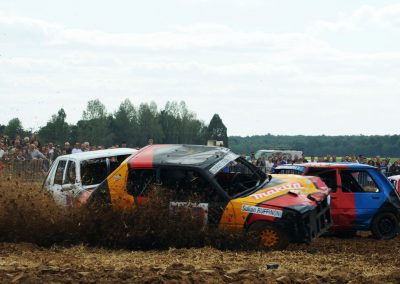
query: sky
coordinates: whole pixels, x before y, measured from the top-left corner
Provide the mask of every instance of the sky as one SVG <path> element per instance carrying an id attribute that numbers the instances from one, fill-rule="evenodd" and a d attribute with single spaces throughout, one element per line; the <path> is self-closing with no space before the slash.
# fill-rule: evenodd
<path id="1" fill-rule="evenodd" d="M 0 125 L 15 117 L 21 118 L 24 128 L 38 130 L 62 107 L 66 110 L 68 123 L 77 123 L 89 100 L 100 99 L 112 114 L 126 97 L 136 104 L 154 101 L 161 108 L 169 101 L 185 101 L 189 109 L 195 112 L 198 118 L 208 123 L 214 113 L 218 113 L 228 129 L 228 135 L 261 135 L 269 133 L 283 135 L 373 135 L 399 134 L 400 88 L 400 2 L 385 0 L 339 0 L 335 1 L 299 0 L 149 0 L 145 1 L 127 0 L 63 0 L 0 0 Z"/>

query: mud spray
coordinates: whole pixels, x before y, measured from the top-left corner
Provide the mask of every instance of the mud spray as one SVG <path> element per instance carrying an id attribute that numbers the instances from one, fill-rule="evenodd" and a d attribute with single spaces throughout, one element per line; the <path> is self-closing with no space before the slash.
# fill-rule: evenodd
<path id="1" fill-rule="evenodd" d="M 186 207 L 171 211 L 169 205 L 169 196 L 162 188 L 155 188 L 149 197 L 149 202 L 127 211 L 120 212 L 114 211 L 104 206 L 99 205 L 77 209 L 66 209 L 58 207 L 50 196 L 43 190 L 39 184 L 23 183 L 16 181 L 0 181 L 0 242 L 28 242 L 37 244 L 41 246 L 86 244 L 92 246 L 99 246 L 111 248 L 144 249 L 154 249 L 174 247 L 178 248 L 211 246 L 222 249 L 227 248 L 231 249 L 249 247 L 248 242 L 244 241 L 244 236 L 240 233 L 235 234 L 204 226 L 203 219 Z"/>

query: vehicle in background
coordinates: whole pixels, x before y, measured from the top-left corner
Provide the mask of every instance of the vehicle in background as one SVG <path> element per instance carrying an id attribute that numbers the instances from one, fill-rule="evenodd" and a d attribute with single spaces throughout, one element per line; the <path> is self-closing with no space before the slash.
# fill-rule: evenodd
<path id="1" fill-rule="evenodd" d="M 330 195 L 331 199 L 331 211 L 333 222 L 332 230 L 341 234 L 352 235 L 358 230 L 371 230 L 373 235 L 377 239 L 389 239 L 393 238 L 397 235 L 399 230 L 400 210 L 400 200 L 397 192 L 385 176 L 376 168 L 368 165 L 351 163 L 303 163 L 305 164 L 283 165 L 279 166 L 275 169 L 274 173 L 280 174 L 311 175 L 320 177 L 332 191 Z"/>
<path id="2" fill-rule="evenodd" d="M 389 180 L 393 185 L 399 195 L 400 195 L 400 175 L 395 175 L 397 176 L 392 176 L 388 177 Z"/>
<path id="3" fill-rule="evenodd" d="M 298 158 L 302 157 L 303 153 L 302 151 L 292 150 L 258 150 L 255 154 L 255 158 L 257 159 L 264 155 L 266 159 L 267 158 L 273 155 L 281 155 L 284 157 L 291 158 L 289 159 L 293 160 L 297 157 Z"/>
<path id="4" fill-rule="evenodd" d="M 252 232 L 256 235 L 258 243 L 263 248 L 283 249 L 291 242 L 309 242 L 327 231 L 331 225 L 329 206 L 327 199 L 328 189 L 321 179 L 314 177 L 287 176 L 277 177 L 268 176 L 243 158 L 226 148 L 221 147 L 190 145 L 151 145 L 142 149 L 123 162 L 93 193 L 88 200 L 88 205 L 108 204 L 115 210 L 127 210 L 148 200 L 149 192 L 157 186 L 167 190 L 170 195 L 170 206 L 184 206 L 202 213 L 204 224 L 237 231 Z M 197 201 L 193 207 L 192 197 Z"/>
<path id="5" fill-rule="evenodd" d="M 60 156 L 54 161 L 43 184 L 43 186 L 53 197 L 57 204 L 61 206 L 78 206 L 87 199 L 94 189 L 128 157 L 138 150 L 127 148 L 120 148 L 116 149 L 112 149 L 84 152 Z"/>

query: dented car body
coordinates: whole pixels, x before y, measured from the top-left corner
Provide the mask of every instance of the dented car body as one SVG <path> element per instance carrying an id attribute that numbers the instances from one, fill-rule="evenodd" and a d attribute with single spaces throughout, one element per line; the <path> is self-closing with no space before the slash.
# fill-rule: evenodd
<path id="1" fill-rule="evenodd" d="M 330 195 L 331 199 L 331 209 L 333 224 L 331 231 L 349 236 L 353 235 L 357 230 L 371 230 L 375 238 L 380 239 L 389 239 L 393 238 L 397 235 L 399 230 L 400 210 L 400 203 L 399 194 L 385 176 L 376 168 L 368 165 L 349 163 L 306 163 L 300 164 L 278 166 L 274 171 L 280 175 L 287 174 L 290 176 L 296 175 L 319 176 L 332 190 Z"/>
<path id="2" fill-rule="evenodd" d="M 144 148 L 127 159 L 97 188 L 89 198 L 88 203 L 93 203 L 97 202 L 109 204 L 115 210 L 127 210 L 148 200 L 148 192 L 153 184 L 160 185 L 173 193 L 171 205 L 186 205 L 191 197 L 195 197 L 197 210 L 201 210 L 208 225 L 224 229 L 256 233 L 260 245 L 269 248 L 285 248 L 289 242 L 309 242 L 327 231 L 331 225 L 329 205 L 327 201 L 328 189 L 324 183 L 318 177 L 303 177 L 299 176 L 287 177 L 268 176 L 257 168 L 226 148 L 205 146 L 187 145 L 152 145 Z"/>
<path id="3" fill-rule="evenodd" d="M 57 204 L 62 207 L 79 206 L 84 203 L 96 187 L 128 157 L 138 151 L 130 148 L 119 148 L 117 149 L 110 149 L 84 152 L 59 156 L 53 163 L 44 181 L 43 186 L 52 196 Z"/>

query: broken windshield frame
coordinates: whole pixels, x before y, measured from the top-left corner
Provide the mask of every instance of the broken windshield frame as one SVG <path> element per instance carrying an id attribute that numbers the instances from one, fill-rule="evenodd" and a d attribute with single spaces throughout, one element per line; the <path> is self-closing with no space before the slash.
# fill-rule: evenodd
<path id="1" fill-rule="evenodd" d="M 235 198 L 248 195 L 263 186 L 268 182 L 267 175 L 258 168 L 241 157 L 235 154 L 231 153 L 215 164 L 210 170 L 213 175 L 215 180 L 218 184 L 231 198 Z M 214 173 L 211 170 L 218 164 L 218 171 Z M 220 161 L 226 161 L 223 163 Z"/>

